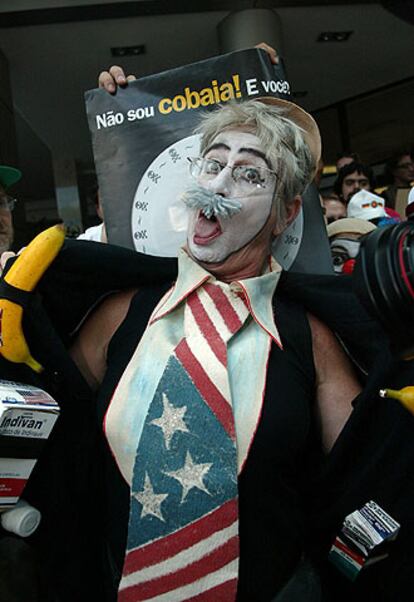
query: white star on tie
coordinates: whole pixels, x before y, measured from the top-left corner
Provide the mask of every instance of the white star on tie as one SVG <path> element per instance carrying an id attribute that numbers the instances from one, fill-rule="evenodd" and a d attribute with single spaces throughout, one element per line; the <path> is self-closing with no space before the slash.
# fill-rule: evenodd
<path id="1" fill-rule="evenodd" d="M 182 468 L 175 471 L 165 472 L 165 474 L 179 481 L 182 486 L 182 496 L 181 503 L 184 501 L 190 490 L 194 487 L 211 495 L 203 482 L 203 477 L 207 474 L 213 463 L 205 463 L 195 464 L 189 452 L 187 450 L 185 462 Z"/>
<path id="2" fill-rule="evenodd" d="M 144 489 L 140 492 L 134 493 L 134 497 L 142 504 L 142 508 L 140 518 L 149 515 L 154 516 L 165 523 L 165 521 L 161 511 L 161 505 L 164 499 L 168 497 L 168 494 L 157 494 L 155 493 L 149 477 L 147 473 L 145 473 Z"/>
<path id="3" fill-rule="evenodd" d="M 169 401 L 167 395 L 163 392 L 163 405 L 164 407 L 162 415 L 158 418 L 153 420 L 149 423 L 155 425 L 162 429 L 165 440 L 166 447 L 169 451 L 171 440 L 175 432 L 179 431 L 184 432 L 190 432 L 183 419 L 187 409 L 185 406 L 180 408 L 172 405 Z"/>

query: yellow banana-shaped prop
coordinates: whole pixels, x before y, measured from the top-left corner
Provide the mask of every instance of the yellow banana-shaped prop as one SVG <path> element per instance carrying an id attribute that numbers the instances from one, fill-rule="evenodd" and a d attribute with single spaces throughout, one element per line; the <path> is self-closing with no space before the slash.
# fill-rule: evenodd
<path id="1" fill-rule="evenodd" d="M 387 389 L 380 390 L 379 394 L 381 397 L 385 397 L 397 399 L 405 407 L 414 415 L 414 386 L 407 386 L 399 390 Z"/>
<path id="2" fill-rule="evenodd" d="M 46 270 L 53 261 L 63 245 L 65 234 L 64 225 L 58 224 L 45 230 L 34 238 L 18 257 L 3 279 L 9 284 L 18 289 L 28 292 L 33 290 Z M 25 339 L 22 326 L 23 308 L 18 304 L 10 300 L 0 298 L 0 353 L 9 361 L 16 363 L 24 363 L 37 372 L 41 372 L 43 368 L 32 356 Z"/>

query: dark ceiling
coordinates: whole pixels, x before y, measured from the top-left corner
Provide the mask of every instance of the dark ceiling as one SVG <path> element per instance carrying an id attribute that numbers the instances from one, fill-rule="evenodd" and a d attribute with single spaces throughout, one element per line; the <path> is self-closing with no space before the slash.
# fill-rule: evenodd
<path id="1" fill-rule="evenodd" d="M 397 82 L 414 77 L 414 29 L 409 22 L 399 18 L 377 2 L 355 2 L 296 0 L 281 0 L 277 2 L 217 1 L 169 1 L 165 0 L 121 2 L 105 1 L 98 4 L 85 0 L 2 0 L 0 4 L 0 47 L 9 63 L 15 113 L 30 129 L 33 136 L 24 135 L 19 154 L 20 160 L 30 166 L 34 151 L 28 141 L 37 137 L 55 158 L 70 157 L 86 169 L 94 167 L 83 99 L 84 91 L 96 86 L 98 72 L 113 63 L 111 47 L 145 45 L 146 51 L 143 55 L 123 58 L 122 63 L 126 71 L 143 76 L 207 58 L 220 52 L 217 29 L 221 21 L 233 11 L 256 8 L 272 7 L 279 14 L 283 38 L 283 55 L 292 89 L 298 93 L 297 101 L 307 109 L 313 111 Z M 317 41 L 321 31 L 353 31 L 349 40 L 344 43 L 322 44 Z M 392 2 L 392 8 L 398 12 L 398 2 Z"/>

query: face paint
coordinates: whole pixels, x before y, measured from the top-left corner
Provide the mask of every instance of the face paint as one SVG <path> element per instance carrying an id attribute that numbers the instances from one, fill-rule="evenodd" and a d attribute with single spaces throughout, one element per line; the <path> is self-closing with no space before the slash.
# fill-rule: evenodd
<path id="1" fill-rule="evenodd" d="M 335 273 L 343 273 L 343 268 L 345 263 L 356 258 L 358 254 L 360 247 L 360 241 L 343 238 L 336 238 L 331 241 L 330 245 L 333 263 Z"/>
<path id="2" fill-rule="evenodd" d="M 200 261 L 210 263 L 218 263 L 223 261 L 233 253 L 239 250 L 256 237 L 268 220 L 271 210 L 274 195 L 276 178 L 272 173 L 266 159 L 260 141 L 254 134 L 240 130 L 228 130 L 218 135 L 203 157 L 220 163 L 217 173 L 201 173 L 198 179 L 198 184 L 214 195 L 236 204 L 238 213 L 231 209 L 226 216 L 224 211 L 213 211 L 204 213 L 203 209 L 196 206 L 190 209 L 190 214 L 187 238 L 188 247 L 193 257 Z M 238 175 L 234 168 L 246 165 L 264 170 L 267 174 L 265 182 L 238 180 L 233 179 Z"/>

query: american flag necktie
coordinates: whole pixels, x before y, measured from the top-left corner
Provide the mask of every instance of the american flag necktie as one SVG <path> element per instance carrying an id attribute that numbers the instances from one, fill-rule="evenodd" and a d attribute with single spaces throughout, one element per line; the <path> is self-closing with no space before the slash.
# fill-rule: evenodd
<path id="1" fill-rule="evenodd" d="M 227 343 L 242 327 L 249 313 L 245 300 L 226 285 L 207 282 L 188 296 L 184 311 L 184 336 L 169 359 L 149 409 L 137 449 L 131 492 L 127 548 L 117 602 L 158 601 L 169 602 L 191 600 L 202 602 L 234 601 L 236 597 L 239 553 L 238 520 L 237 456 L 235 427 L 227 369 Z"/>

